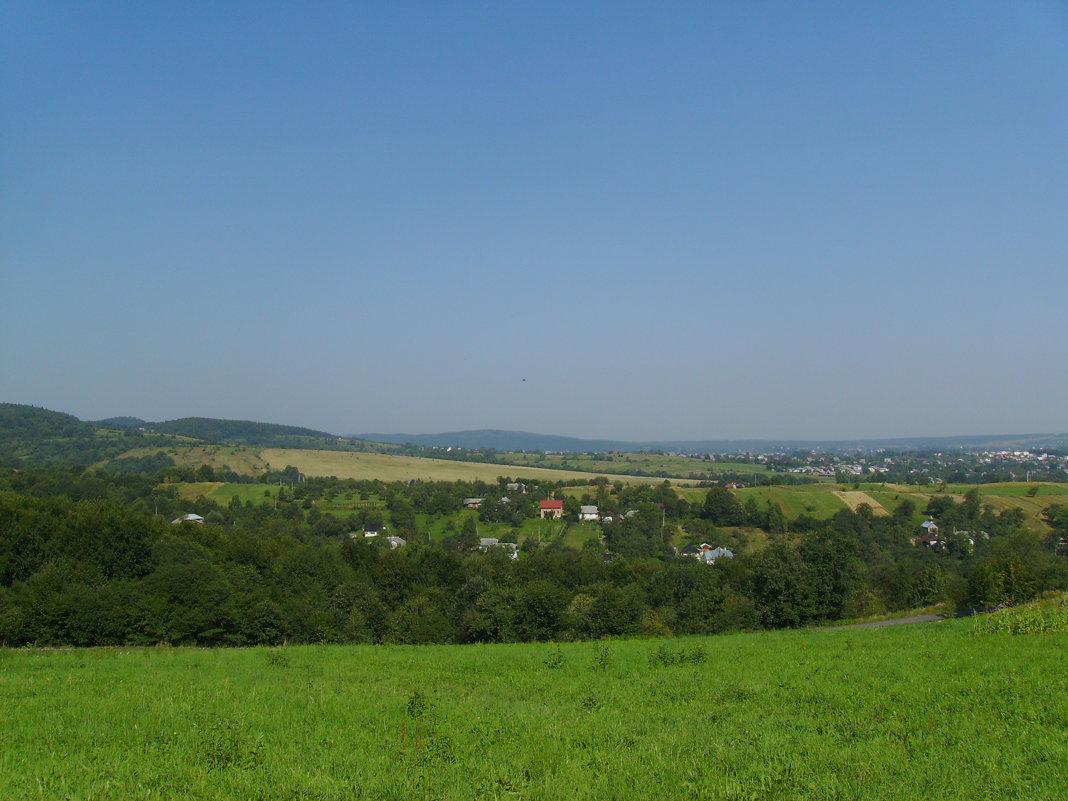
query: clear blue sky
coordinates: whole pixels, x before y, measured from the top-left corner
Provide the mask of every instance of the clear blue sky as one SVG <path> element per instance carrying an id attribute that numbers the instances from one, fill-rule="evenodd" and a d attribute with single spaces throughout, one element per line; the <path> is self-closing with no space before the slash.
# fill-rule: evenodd
<path id="1" fill-rule="evenodd" d="M 86 419 L 125 414 L 156 420 L 195 415 L 299 424 L 340 433 L 498 428 L 621 439 L 741 437 L 835 438 L 1068 431 L 1068 4 L 1063 2 L 701 3 L 61 3 L 0 1 L 0 399 L 67 411 Z"/>

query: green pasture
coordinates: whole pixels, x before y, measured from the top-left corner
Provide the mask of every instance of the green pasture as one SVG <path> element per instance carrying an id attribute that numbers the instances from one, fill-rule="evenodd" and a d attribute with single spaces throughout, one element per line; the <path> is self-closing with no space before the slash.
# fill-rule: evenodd
<path id="1" fill-rule="evenodd" d="M 679 478 L 688 478 L 695 473 L 705 478 L 709 473 L 719 474 L 728 473 L 750 473 L 763 475 L 779 475 L 770 472 L 761 464 L 710 461 L 691 457 L 638 453 L 599 454 L 594 456 L 582 454 L 537 454 L 516 452 L 500 453 L 501 458 L 514 465 L 556 469 L 565 469 L 608 474 L 640 470 L 660 476 Z"/>
<path id="2" fill-rule="evenodd" d="M 330 498 L 322 498 L 314 502 L 315 507 L 324 512 L 328 512 L 336 516 L 349 516 L 354 513 L 366 509 L 373 509 L 384 510 L 387 502 L 375 495 L 369 495 L 365 497 L 359 493 L 352 492 L 350 493 L 340 493 Z"/>
<path id="3" fill-rule="evenodd" d="M 235 496 L 243 503 L 250 502 L 254 504 L 267 503 L 273 503 L 278 491 L 278 486 L 260 483 L 246 484 L 215 482 L 195 482 L 163 485 L 167 487 L 178 487 L 179 496 L 184 500 L 194 501 L 198 498 L 207 498 L 221 505 L 227 506 Z"/>
<path id="4" fill-rule="evenodd" d="M 243 503 L 250 502 L 254 503 L 273 502 L 278 494 L 279 487 L 275 485 L 261 484 L 231 484 L 224 484 L 214 491 L 209 497 L 222 505 L 227 505 L 235 496 Z"/>
<path id="5" fill-rule="evenodd" d="M 579 549 L 586 540 L 600 537 L 600 527 L 592 523 L 567 523 L 563 521 L 544 520 L 536 518 L 523 520 L 518 529 L 507 523 L 497 523 L 477 521 L 478 537 L 496 537 L 502 541 L 519 543 L 526 539 L 547 543 L 562 540 L 563 544 Z M 421 536 L 428 536 L 432 542 L 439 542 L 451 533 L 447 528 L 450 521 L 455 525 L 454 531 L 459 531 L 467 517 L 477 517 L 473 512 L 464 511 L 451 515 L 437 515 L 433 516 L 421 513 L 416 515 L 416 523 Z"/>
<path id="6" fill-rule="evenodd" d="M 478 646 L 327 646 L 204 650 L 176 648 L 0 651 L 0 798 L 88 801 L 429 799 L 638 800 L 790 799 L 867 801 L 877 799 L 1020 799 L 1058 801 L 1068 797 L 1068 692 L 1067 633 L 1011 634 L 1023 626 L 978 633 L 971 619 L 900 627 L 776 632 L 687 639 Z"/>

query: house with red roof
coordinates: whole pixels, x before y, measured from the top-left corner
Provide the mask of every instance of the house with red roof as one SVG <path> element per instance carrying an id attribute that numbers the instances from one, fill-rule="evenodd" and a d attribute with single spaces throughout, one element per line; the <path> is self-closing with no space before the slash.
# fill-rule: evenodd
<path id="1" fill-rule="evenodd" d="M 559 519 L 563 517 L 564 511 L 564 504 L 563 500 L 543 500 L 539 502 L 539 511 L 541 519 Z"/>

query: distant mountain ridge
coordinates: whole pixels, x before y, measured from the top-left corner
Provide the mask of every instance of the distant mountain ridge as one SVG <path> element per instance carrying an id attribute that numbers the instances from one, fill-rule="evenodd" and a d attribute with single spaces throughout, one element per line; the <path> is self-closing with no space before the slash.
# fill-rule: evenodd
<path id="1" fill-rule="evenodd" d="M 470 449 L 493 449 L 501 451 L 609 452 L 614 451 L 632 452 L 658 450 L 692 453 L 770 452 L 803 449 L 828 450 L 984 450 L 1046 448 L 1068 448 L 1068 434 L 1028 434 L 893 438 L 850 440 L 764 440 L 752 439 L 633 441 L 588 439 L 493 429 L 423 434 L 358 434 L 351 437 L 373 442 L 430 447 L 454 447 Z"/>
<path id="2" fill-rule="evenodd" d="M 129 416 L 108 418 L 92 422 L 83 422 L 73 415 L 22 404 L 0 403 L 0 441 L 43 440 L 92 437 L 96 428 L 108 428 L 183 436 L 213 444 L 233 444 L 262 447 L 349 448 L 353 439 L 372 443 L 512 451 L 600 452 L 660 450 L 687 453 L 771 452 L 804 449 L 846 451 L 851 450 L 1021 450 L 1031 448 L 1068 449 L 1068 434 L 1021 434 L 838 440 L 801 440 L 749 439 L 632 441 L 582 438 L 493 429 L 424 434 L 362 434 L 343 437 L 331 433 L 303 427 L 242 420 L 190 417 L 155 423 Z"/>

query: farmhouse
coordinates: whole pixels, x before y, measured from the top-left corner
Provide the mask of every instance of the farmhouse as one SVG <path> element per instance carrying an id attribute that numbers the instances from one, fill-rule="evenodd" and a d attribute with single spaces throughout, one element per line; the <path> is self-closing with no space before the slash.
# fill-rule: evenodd
<path id="1" fill-rule="evenodd" d="M 939 536 L 938 532 L 939 528 L 933 520 L 928 520 L 921 524 L 921 527 L 925 532 L 913 540 L 914 545 L 922 544 L 929 548 L 939 548 L 944 545 L 944 540 Z"/>
<path id="2" fill-rule="evenodd" d="M 539 502 L 539 513 L 541 519 L 562 519 L 564 512 L 564 504 L 563 500 L 544 500 Z"/>
<path id="3" fill-rule="evenodd" d="M 580 507 L 579 518 L 582 521 L 595 521 L 599 520 L 599 511 L 597 505 L 583 505 Z"/>
<path id="4" fill-rule="evenodd" d="M 404 539 L 398 536 L 390 536 L 386 538 L 386 540 L 392 550 L 394 550 L 400 547 L 404 547 L 407 543 Z"/>
<path id="5" fill-rule="evenodd" d="M 681 555 L 695 558 L 707 564 L 714 564 L 717 560 L 722 558 L 733 559 L 734 555 L 732 551 L 723 547 L 714 547 L 707 543 L 702 543 L 699 547 L 692 544 L 686 546 L 680 551 Z"/>
<path id="6" fill-rule="evenodd" d="M 485 498 L 466 498 L 463 502 L 464 508 L 476 509 L 480 508 Z"/>

